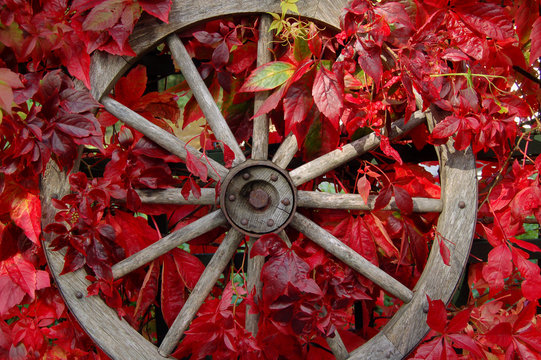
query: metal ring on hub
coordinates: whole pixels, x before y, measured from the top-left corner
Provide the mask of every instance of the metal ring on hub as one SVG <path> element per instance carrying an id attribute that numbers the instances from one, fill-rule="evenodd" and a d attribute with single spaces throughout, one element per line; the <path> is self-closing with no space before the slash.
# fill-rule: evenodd
<path id="1" fill-rule="evenodd" d="M 255 161 L 250 160 L 232 169 L 221 185 L 220 204 L 225 216 L 232 226 L 249 236 L 259 236 L 263 234 L 280 232 L 289 223 L 296 208 L 296 189 L 287 172 L 268 161 Z"/>

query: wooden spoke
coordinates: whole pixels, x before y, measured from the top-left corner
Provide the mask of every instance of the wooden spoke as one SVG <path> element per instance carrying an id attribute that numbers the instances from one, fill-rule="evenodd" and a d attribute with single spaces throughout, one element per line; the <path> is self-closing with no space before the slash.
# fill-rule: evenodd
<path id="1" fill-rule="evenodd" d="M 377 195 L 370 195 L 366 205 L 360 194 L 340 194 L 311 191 L 298 191 L 297 196 L 297 207 L 330 209 L 359 210 L 373 210 Z M 440 199 L 413 197 L 413 212 L 419 213 L 438 212 L 442 212 L 443 204 Z M 388 205 L 381 210 L 399 210 L 393 197 Z"/>
<path id="2" fill-rule="evenodd" d="M 142 116 L 115 100 L 106 96 L 101 99 L 101 101 L 107 111 L 125 123 L 146 136 L 160 146 L 185 161 L 188 151 L 194 155 L 204 163 L 208 169 L 208 176 L 214 180 L 219 181 L 227 175 L 228 171 L 224 166 L 209 158 L 201 157 L 201 153 L 181 140 L 146 119 Z"/>
<path id="3" fill-rule="evenodd" d="M 187 225 L 181 229 L 170 234 L 164 237 L 155 243 L 125 259 L 116 264 L 112 267 L 113 275 L 115 279 L 123 276 L 166 253 L 178 246 L 217 227 L 225 224 L 226 220 L 221 210 L 217 210 Z"/>
<path id="4" fill-rule="evenodd" d="M 201 196 L 197 199 L 191 192 L 187 200 L 185 199 L 181 193 L 181 189 L 177 188 L 173 189 L 151 190 L 136 190 L 136 191 L 140 198 L 142 203 L 149 204 L 160 204 L 183 205 L 213 205 L 217 202 L 215 189 L 211 188 L 201 188 Z"/>
<path id="5" fill-rule="evenodd" d="M 254 118 L 252 142 L 252 160 L 267 160 L 268 156 L 269 128 L 269 117 L 265 114 Z M 259 38 L 257 48 L 257 67 L 262 66 L 272 60 L 272 54 L 268 47 L 271 46 L 273 38 L 272 32 L 268 31 L 273 18 L 269 14 L 264 14 L 260 17 L 259 34 Z M 257 294 L 261 294 L 262 284 L 260 277 L 261 271 L 265 260 L 263 256 L 248 257 L 247 279 L 248 277 L 247 290 L 249 293 L 255 288 Z M 259 314 L 250 313 L 250 306 L 246 306 L 246 329 L 255 336 L 258 329 Z M 255 115 L 269 94 L 268 92 L 259 92 L 255 94 L 254 110 Z M 256 239 L 251 238 L 248 244 L 248 251 L 251 252 L 252 246 Z"/>
<path id="6" fill-rule="evenodd" d="M 317 244 L 346 264 L 375 283 L 388 292 L 406 303 L 410 302 L 413 297 L 413 292 L 394 278 L 377 267 L 315 223 L 297 212 L 292 219 L 291 226 L 304 234 Z"/>
<path id="7" fill-rule="evenodd" d="M 206 119 L 217 139 L 223 141 L 235 154 L 234 165 L 245 161 L 246 159 L 232 132 L 203 80 L 181 40 L 176 34 L 171 34 L 166 40 L 173 57 L 175 61 L 180 68 L 198 103 Z"/>
<path id="8" fill-rule="evenodd" d="M 291 132 L 283 141 L 272 159 L 273 163 L 282 168 L 286 168 L 289 164 L 298 150 L 298 143 L 296 137 Z"/>
<path id="9" fill-rule="evenodd" d="M 244 235 L 235 229 L 231 229 L 227 234 L 221 244 L 205 269 L 189 297 L 163 340 L 159 348 L 159 353 L 164 356 L 168 356 L 174 349 L 196 314 L 202 304 L 212 289 L 219 277 L 222 273 L 238 247 Z"/>
<path id="10" fill-rule="evenodd" d="M 353 142 L 334 150 L 311 161 L 291 171 L 290 175 L 295 185 L 298 186 L 326 173 L 335 168 L 346 163 L 354 158 L 374 149 L 380 144 L 380 139 L 374 132 Z M 417 111 L 412 115 L 406 125 L 403 120 L 395 122 L 391 127 L 391 132 L 389 136 L 391 139 L 400 137 L 427 119 L 422 111 Z"/>
<path id="11" fill-rule="evenodd" d="M 327 337 L 326 340 L 332 352 L 336 359 L 337 360 L 346 360 L 349 356 L 349 354 L 337 330 L 334 333 L 334 337 Z"/>
<path id="12" fill-rule="evenodd" d="M 247 276 L 247 292 L 250 293 L 255 287 L 256 294 L 261 294 L 263 284 L 260 278 L 261 274 L 262 268 L 265 262 L 265 256 L 257 256 L 251 257 L 251 254 L 248 259 Z M 259 314 L 257 313 L 254 314 L 249 312 L 250 307 L 247 304 L 246 315 L 246 330 L 250 332 L 255 336 L 256 336 L 258 328 Z M 254 242 L 258 239 L 251 238 L 248 244 L 250 253 Z"/>
<path id="13" fill-rule="evenodd" d="M 269 124 L 270 123 L 267 114 L 254 118 L 252 144 L 252 159 L 257 160 L 267 160 L 268 156 Z M 268 47 L 272 45 L 273 33 L 268 31 L 273 18 L 267 14 L 263 14 L 260 18 L 259 33 L 259 37 L 257 49 L 257 67 L 261 66 L 271 61 L 272 59 L 272 55 Z M 254 110 L 255 115 L 268 96 L 268 92 L 257 92 L 255 95 Z"/>

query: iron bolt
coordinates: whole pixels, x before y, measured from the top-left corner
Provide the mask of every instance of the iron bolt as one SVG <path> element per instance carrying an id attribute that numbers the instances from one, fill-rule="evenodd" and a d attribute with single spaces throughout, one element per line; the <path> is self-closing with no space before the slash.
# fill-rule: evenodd
<path id="1" fill-rule="evenodd" d="M 466 205 L 464 201 L 461 201 L 458 203 L 458 207 L 462 209 L 463 209 L 467 206 Z"/>
<path id="2" fill-rule="evenodd" d="M 244 180 L 248 180 L 250 177 L 250 173 L 246 172 L 247 173 L 243 173 L 242 177 Z"/>
<path id="3" fill-rule="evenodd" d="M 269 227 L 272 227 L 275 223 L 273 219 L 268 219 L 267 224 Z"/>
<path id="4" fill-rule="evenodd" d="M 75 295 L 77 299 L 82 299 L 83 297 L 83 295 L 81 291 L 77 291 Z"/>
<path id="5" fill-rule="evenodd" d="M 229 195 L 228 199 L 231 201 L 235 201 L 236 200 L 236 196 L 234 194 L 230 194 L 232 195 Z"/>
<path id="6" fill-rule="evenodd" d="M 248 225 L 248 219 L 244 218 L 242 219 L 241 220 L 241 224 L 245 226 L 246 225 Z"/>
<path id="7" fill-rule="evenodd" d="M 274 182 L 278 180 L 278 176 L 276 174 L 272 174 L 270 178 L 272 182 L 273 181 Z"/>
<path id="8" fill-rule="evenodd" d="M 283 200 L 281 201 L 283 205 L 287 206 L 290 205 L 290 200 L 287 198 L 283 198 L 285 199 L 281 199 Z"/>

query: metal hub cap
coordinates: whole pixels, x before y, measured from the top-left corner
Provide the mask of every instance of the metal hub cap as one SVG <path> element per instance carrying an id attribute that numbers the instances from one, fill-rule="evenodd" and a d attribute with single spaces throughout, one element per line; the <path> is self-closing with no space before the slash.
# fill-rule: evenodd
<path id="1" fill-rule="evenodd" d="M 248 160 L 242 164 L 232 169 L 221 185 L 220 203 L 225 216 L 232 226 L 247 235 L 254 236 L 281 231 L 289 222 L 296 209 L 296 190 L 287 172 L 268 161 L 258 161 Z"/>

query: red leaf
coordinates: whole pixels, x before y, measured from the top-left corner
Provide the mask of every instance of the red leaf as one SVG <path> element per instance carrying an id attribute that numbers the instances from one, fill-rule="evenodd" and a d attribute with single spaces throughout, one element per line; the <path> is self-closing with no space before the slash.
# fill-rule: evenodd
<path id="1" fill-rule="evenodd" d="M 429 304 L 429 308 L 427 316 L 427 325 L 432 329 L 440 333 L 445 333 L 445 329 L 447 322 L 447 313 L 445 304 L 440 300 L 432 300 L 427 296 Z"/>
<path id="2" fill-rule="evenodd" d="M 384 154 L 392 158 L 396 161 L 402 166 L 403 162 L 398 152 L 391 146 L 389 138 L 385 136 L 381 136 L 380 141 L 381 139 L 380 146 L 380 147 Z"/>
<path id="3" fill-rule="evenodd" d="M 447 326 L 447 330 L 445 330 L 449 333 L 457 333 L 465 329 L 468 324 L 470 317 L 471 309 L 466 309 L 462 311 L 461 311 L 453 317 Z"/>
<path id="4" fill-rule="evenodd" d="M 235 154 L 234 153 L 227 144 L 223 143 L 224 161 L 225 165 L 227 168 L 231 167 L 233 162 L 235 158 Z"/>
<path id="5" fill-rule="evenodd" d="M 135 321 L 139 324 L 148 308 L 155 300 L 158 292 L 158 280 L 160 272 L 159 262 L 155 260 L 151 264 L 149 269 L 146 274 L 140 289 L 136 303 L 136 306 L 134 312 L 134 317 Z"/>
<path id="6" fill-rule="evenodd" d="M 366 204 L 368 204 L 369 193 L 371 188 L 370 182 L 368 180 L 366 176 L 367 175 L 362 175 L 357 182 L 357 190 L 360 195 L 365 203 Z"/>
<path id="7" fill-rule="evenodd" d="M 0 273 L 0 315 L 3 315 L 8 312 L 9 309 L 18 304 L 24 299 L 25 293 L 17 284 L 15 284 L 7 274 Z"/>
<path id="8" fill-rule="evenodd" d="M 23 198 L 13 199 L 11 213 L 11 217 L 17 226 L 21 228 L 29 239 L 36 244 L 40 245 L 39 239 L 41 232 L 41 204 L 39 198 L 39 197 L 27 192 Z"/>
<path id="9" fill-rule="evenodd" d="M 411 214 L 413 211 L 413 202 L 411 197 L 407 190 L 401 187 L 393 185 L 393 190 L 395 197 L 395 201 L 400 211 L 407 215 Z"/>
<path id="10" fill-rule="evenodd" d="M 290 86 L 283 100 L 284 117 L 285 127 L 285 134 L 289 134 L 296 126 L 305 120 L 314 102 L 309 89 L 304 82 L 298 82 Z"/>
<path id="11" fill-rule="evenodd" d="M 515 34 L 513 23 L 507 16 L 503 7 L 493 3 L 481 3 L 477 2 L 473 3 L 466 2 L 457 3 L 455 9 L 465 23 L 472 29 L 496 40 L 502 40 L 513 39 Z"/>
<path id="12" fill-rule="evenodd" d="M 162 21 L 168 23 L 169 14 L 171 9 L 171 5 L 172 1 L 170 0 L 138 0 L 139 5 L 140 4 L 144 11 L 156 17 Z"/>
<path id="13" fill-rule="evenodd" d="M 355 49 L 358 54 L 358 61 L 359 65 L 373 80 L 377 88 L 380 85 L 383 73 L 383 68 L 381 58 L 381 49 L 375 42 L 367 41 L 362 41 L 360 40 L 355 43 Z"/>
<path id="14" fill-rule="evenodd" d="M 35 297 L 35 290 L 43 289 L 50 286 L 49 276 L 47 272 L 40 270 L 36 270 L 33 264 L 23 258 L 21 254 L 18 254 L 13 257 L 3 262 L 0 269 L 0 276 L 7 275 L 11 280 L 15 284 L 25 293 L 29 295 L 33 300 Z"/>
<path id="15" fill-rule="evenodd" d="M 187 151 L 186 164 L 187 167 L 190 172 L 196 176 L 198 176 L 202 181 L 206 182 L 207 180 L 208 170 L 206 166 L 194 155 Z"/>
<path id="16" fill-rule="evenodd" d="M 191 192 L 196 199 L 199 199 L 201 196 L 201 190 L 199 186 L 191 176 L 188 181 L 189 181 L 191 190 Z"/>
<path id="17" fill-rule="evenodd" d="M 428 342 L 424 343 L 418 347 L 413 358 L 415 360 L 419 359 L 428 360 L 440 360 L 444 358 L 443 351 L 443 345 L 442 338 L 438 336 Z"/>
<path id="18" fill-rule="evenodd" d="M 438 240 L 440 256 L 442 257 L 442 261 L 443 261 L 445 265 L 449 266 L 450 264 L 450 251 L 446 244 L 444 239 L 441 238 L 441 236 L 437 236 Z"/>
<path id="19" fill-rule="evenodd" d="M 335 129 L 339 129 L 339 122 L 343 107 L 343 103 L 344 87 L 343 83 L 338 81 L 336 74 L 328 70 L 323 65 L 317 72 L 312 90 L 314 101 L 320 112 L 324 114 L 328 118 Z"/>
<path id="20" fill-rule="evenodd" d="M 433 131 L 430 138 L 437 139 L 446 139 L 455 133 L 458 129 L 461 122 L 461 118 L 449 115 L 442 121 L 435 126 Z"/>
<path id="21" fill-rule="evenodd" d="M 229 49 L 225 41 L 223 41 L 215 48 L 212 54 L 212 62 L 215 68 L 217 69 L 221 68 L 226 65 L 229 61 Z"/>
<path id="22" fill-rule="evenodd" d="M 10 115 L 14 97 L 12 89 L 15 88 L 20 88 L 24 87 L 20 80 L 18 75 L 10 70 L 6 68 L 0 68 L 0 109 L 4 109 Z"/>
<path id="23" fill-rule="evenodd" d="M 534 62 L 541 57 L 541 17 L 538 17 L 534 23 L 532 29 L 530 37 L 531 42 L 530 66 Z"/>
<path id="24" fill-rule="evenodd" d="M 485 338 L 490 342 L 495 345 L 501 346 L 502 348 L 506 348 L 510 345 L 512 341 L 513 330 L 511 324 L 507 322 L 501 322 L 496 325 L 489 331 L 485 334 Z"/>
<path id="25" fill-rule="evenodd" d="M 485 280 L 489 283 L 490 289 L 490 293 L 494 294 L 502 290 L 504 286 L 504 278 L 510 276 L 513 268 L 512 261 L 512 254 L 506 244 L 501 244 L 490 251 L 488 258 L 488 263 L 483 268 L 482 273 Z"/>
<path id="26" fill-rule="evenodd" d="M 390 185 L 381 190 L 375 201 L 374 210 L 380 210 L 386 206 L 390 203 L 392 197 L 392 193 Z"/>

